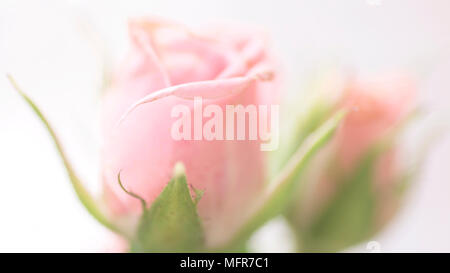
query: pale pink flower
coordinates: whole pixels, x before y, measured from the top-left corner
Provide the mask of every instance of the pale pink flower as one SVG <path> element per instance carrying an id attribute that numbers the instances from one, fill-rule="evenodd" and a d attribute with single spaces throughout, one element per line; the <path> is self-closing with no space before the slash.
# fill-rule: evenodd
<path id="1" fill-rule="evenodd" d="M 248 209 L 253 203 L 265 182 L 265 160 L 258 141 L 183 140 L 177 141 L 171 138 L 171 126 L 176 119 L 171 117 L 172 106 L 183 104 L 193 108 L 193 101 L 189 99 L 198 94 L 205 98 L 203 105 L 218 104 L 225 112 L 225 105 L 273 104 L 278 92 L 277 84 L 279 73 L 264 37 L 261 33 L 236 29 L 215 29 L 195 33 L 176 23 L 151 18 L 132 20 L 129 25 L 129 32 L 132 43 L 130 52 L 116 74 L 111 89 L 104 98 L 103 113 L 103 128 L 102 171 L 106 202 L 115 215 L 141 215 L 140 203 L 123 192 L 117 183 L 117 174 L 121 171 L 122 182 L 127 189 L 143 197 L 150 204 L 160 193 L 171 178 L 173 165 L 180 160 L 185 165 L 188 184 L 205 192 L 197 207 L 205 228 L 207 243 L 213 245 L 225 241 L 242 222 Z M 165 97 L 140 106 L 130 113 L 118 124 L 130 107 L 143 98 L 161 91 Z M 166 96 L 170 91 L 173 96 Z"/>
<path id="2" fill-rule="evenodd" d="M 416 95 L 416 86 L 411 78 L 401 75 L 393 75 L 374 78 L 369 80 L 351 79 L 346 82 L 342 90 L 333 90 L 340 93 L 335 108 L 340 109 L 345 108 L 348 112 L 335 136 L 326 148 L 320 152 L 317 159 L 313 162 L 309 176 L 309 180 L 314 180 L 313 187 L 303 201 L 303 217 L 307 218 L 306 222 L 310 221 L 317 216 L 327 203 L 338 191 L 342 184 L 346 182 L 345 177 L 353 172 L 369 151 L 382 141 L 386 140 L 389 135 L 395 136 L 394 132 L 414 110 Z M 399 200 L 396 191 L 397 184 L 405 171 L 399 161 L 398 151 L 395 145 L 383 151 L 375 161 L 372 191 L 376 197 L 377 214 L 375 221 L 378 228 L 387 221 L 394 212 Z"/>

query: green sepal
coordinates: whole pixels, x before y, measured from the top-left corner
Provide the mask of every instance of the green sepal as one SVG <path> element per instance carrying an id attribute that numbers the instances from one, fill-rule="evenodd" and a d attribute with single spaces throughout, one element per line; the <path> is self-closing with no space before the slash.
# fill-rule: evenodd
<path id="1" fill-rule="evenodd" d="M 279 173 L 295 152 L 306 139 L 311 134 L 327 121 L 327 119 L 333 115 L 333 105 L 325 100 L 317 98 L 310 98 L 305 108 L 302 112 L 292 119 L 292 110 L 285 112 L 285 120 L 291 120 L 288 124 L 283 127 L 283 132 L 281 135 L 282 139 L 280 149 L 274 153 L 270 155 L 270 174 L 272 178 Z"/>
<path id="2" fill-rule="evenodd" d="M 174 176 L 155 200 L 149 209 L 144 209 L 137 231 L 136 237 L 131 244 L 131 252 L 187 252 L 198 251 L 203 247 L 204 237 L 201 221 L 198 215 L 196 205 L 192 198 L 187 182 L 183 165 L 178 162 L 174 169 Z"/>
<path id="3" fill-rule="evenodd" d="M 126 238 L 129 237 L 128 232 L 113 221 L 106 211 L 103 209 L 102 205 L 85 187 L 73 168 L 66 154 L 62 145 L 53 128 L 40 109 L 33 101 L 33 100 L 24 93 L 11 75 L 7 75 L 7 77 L 13 87 L 31 108 L 42 123 L 49 134 L 63 163 L 73 188 L 79 200 L 92 217 L 93 217 L 100 223 L 112 231 Z"/>

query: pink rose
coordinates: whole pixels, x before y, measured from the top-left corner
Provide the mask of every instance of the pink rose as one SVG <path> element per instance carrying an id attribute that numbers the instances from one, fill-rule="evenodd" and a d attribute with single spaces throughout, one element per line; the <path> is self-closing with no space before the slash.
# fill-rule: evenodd
<path id="1" fill-rule="evenodd" d="M 358 80 L 349 80 L 344 89 L 336 108 L 345 108 L 349 111 L 346 117 L 342 122 L 341 126 L 328 149 L 333 150 L 333 159 L 336 165 L 344 172 L 351 172 L 355 166 L 369 150 L 371 148 L 384 138 L 404 121 L 414 108 L 414 103 L 416 91 L 413 81 L 409 78 L 405 76 L 392 76 L 388 77 L 382 77 L 364 81 Z M 391 149 L 380 157 L 377 163 L 380 166 L 376 174 L 378 178 L 374 180 L 379 184 L 387 183 L 393 178 L 395 169 L 395 151 Z M 330 185 L 334 183 L 326 183 Z"/>
<path id="2" fill-rule="evenodd" d="M 195 33 L 175 23 L 152 19 L 140 19 L 130 21 L 129 30 L 132 43 L 131 50 L 116 75 L 111 88 L 104 99 L 103 118 L 102 178 L 104 183 L 105 199 L 112 212 L 117 216 L 138 216 L 142 211 L 139 202 L 122 191 L 118 184 L 117 175 L 121 170 L 121 180 L 127 189 L 141 196 L 149 203 L 157 197 L 171 178 L 173 167 L 179 160 L 185 164 L 188 184 L 205 192 L 198 205 L 198 211 L 204 225 L 208 245 L 215 245 L 226 240 L 244 220 L 245 216 L 265 182 L 265 158 L 258 141 L 218 140 L 174 140 L 171 135 L 171 128 L 175 119 L 170 116 L 173 106 L 182 104 L 193 108 L 193 101 L 181 98 L 184 94 L 204 96 L 203 105 L 216 104 L 224 110 L 226 105 L 265 105 L 273 103 L 278 91 L 276 84 L 278 76 L 274 60 L 267 48 L 266 41 L 260 34 L 240 30 L 216 29 Z M 168 96 L 138 107 L 118 124 L 118 122 L 131 106 L 144 97 L 162 90 L 175 90 L 181 96 Z"/>
<path id="3" fill-rule="evenodd" d="M 324 150 L 320 152 L 310 167 L 307 178 L 308 190 L 299 201 L 299 205 L 291 220 L 298 225 L 307 249 L 311 251 L 335 251 L 356 243 L 377 231 L 388 221 L 395 211 L 400 200 L 398 190 L 406 171 L 399 161 L 398 152 L 395 142 L 390 143 L 379 152 L 369 167 L 374 171 L 358 172 L 372 150 L 384 141 L 396 139 L 395 131 L 414 109 L 416 89 L 412 79 L 402 76 L 391 76 L 364 81 L 352 79 L 346 82 L 335 106 L 336 110 L 344 108 L 348 111 L 334 137 Z M 367 181 L 371 181 L 367 189 L 363 186 Z M 351 209 L 360 207 L 364 209 Z"/>
<path id="4" fill-rule="evenodd" d="M 415 96 L 415 87 L 411 79 L 402 76 L 374 79 L 363 82 L 354 80 L 349 82 L 344 91 L 339 107 L 344 107 L 348 109 L 349 113 L 344 121 L 336 137 L 336 143 L 339 162 L 346 168 L 351 168 L 364 152 L 373 144 L 401 123 L 413 109 Z"/>
<path id="5" fill-rule="evenodd" d="M 389 134 L 401 125 L 414 110 L 416 95 L 416 87 L 412 79 L 402 75 L 396 75 L 388 77 L 382 77 L 364 81 L 353 81 L 349 82 L 342 99 L 341 105 L 348 108 L 350 112 L 344 120 L 340 129 L 337 133 L 335 141 L 337 162 L 342 167 L 344 172 L 350 172 L 368 151 L 368 150 L 381 141 L 385 141 Z M 373 191 L 378 198 L 377 203 L 377 215 L 374 223 L 379 227 L 388 220 L 395 210 L 394 205 L 398 200 L 393 195 L 402 173 L 405 166 L 400 164 L 397 150 L 394 146 L 386 149 L 375 161 L 375 166 Z"/>

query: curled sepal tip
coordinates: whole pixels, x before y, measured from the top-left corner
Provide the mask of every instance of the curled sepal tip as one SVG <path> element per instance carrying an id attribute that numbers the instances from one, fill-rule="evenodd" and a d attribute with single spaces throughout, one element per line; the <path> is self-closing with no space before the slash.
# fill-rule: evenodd
<path id="1" fill-rule="evenodd" d="M 121 180 L 121 172 L 120 170 L 117 176 L 118 181 L 119 185 L 124 192 L 134 198 L 138 199 L 141 203 L 142 207 L 144 211 L 146 210 L 147 206 L 145 199 L 140 196 L 137 194 L 126 189 L 123 184 Z"/>

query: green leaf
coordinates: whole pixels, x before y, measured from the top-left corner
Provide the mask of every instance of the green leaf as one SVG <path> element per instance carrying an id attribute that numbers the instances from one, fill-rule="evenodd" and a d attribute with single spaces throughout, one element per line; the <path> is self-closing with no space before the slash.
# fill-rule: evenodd
<path id="1" fill-rule="evenodd" d="M 269 185 L 266 192 L 261 199 L 259 205 L 249 220 L 238 232 L 230 243 L 219 250 L 222 251 L 234 251 L 237 246 L 241 247 L 244 241 L 248 239 L 252 233 L 268 221 L 278 215 L 284 212 L 293 197 L 299 184 L 302 171 L 310 160 L 332 137 L 345 113 L 344 111 L 340 111 L 332 117 L 308 137 L 297 150 L 282 170 Z"/>
<path id="2" fill-rule="evenodd" d="M 43 124 L 50 135 L 61 158 L 65 167 L 73 188 L 79 200 L 91 215 L 99 222 L 109 229 L 125 237 L 127 237 L 125 232 L 123 231 L 111 221 L 100 207 L 101 207 L 98 203 L 83 185 L 73 169 L 72 166 L 65 153 L 62 145 L 52 127 L 36 104 L 21 90 L 11 75 L 6 75 L 13 87 L 21 96 L 32 109 Z"/>
<path id="3" fill-rule="evenodd" d="M 204 239 L 202 225 L 197 213 L 196 205 L 192 199 L 186 179 L 183 164 L 177 163 L 174 169 L 174 176 L 148 210 L 144 210 L 138 229 L 137 236 L 133 242 L 131 251 L 136 252 L 187 252 L 200 250 L 203 245 Z"/>
<path id="4" fill-rule="evenodd" d="M 375 162 L 378 157 L 376 152 L 370 152 L 360 163 L 354 172 L 344 178 L 340 183 L 342 186 L 332 200 L 328 203 L 319 216 L 301 235 L 302 250 L 308 252 L 334 252 L 338 251 L 362 241 L 370 237 L 375 232 L 374 225 L 376 199 L 372 187 L 374 174 Z"/>

